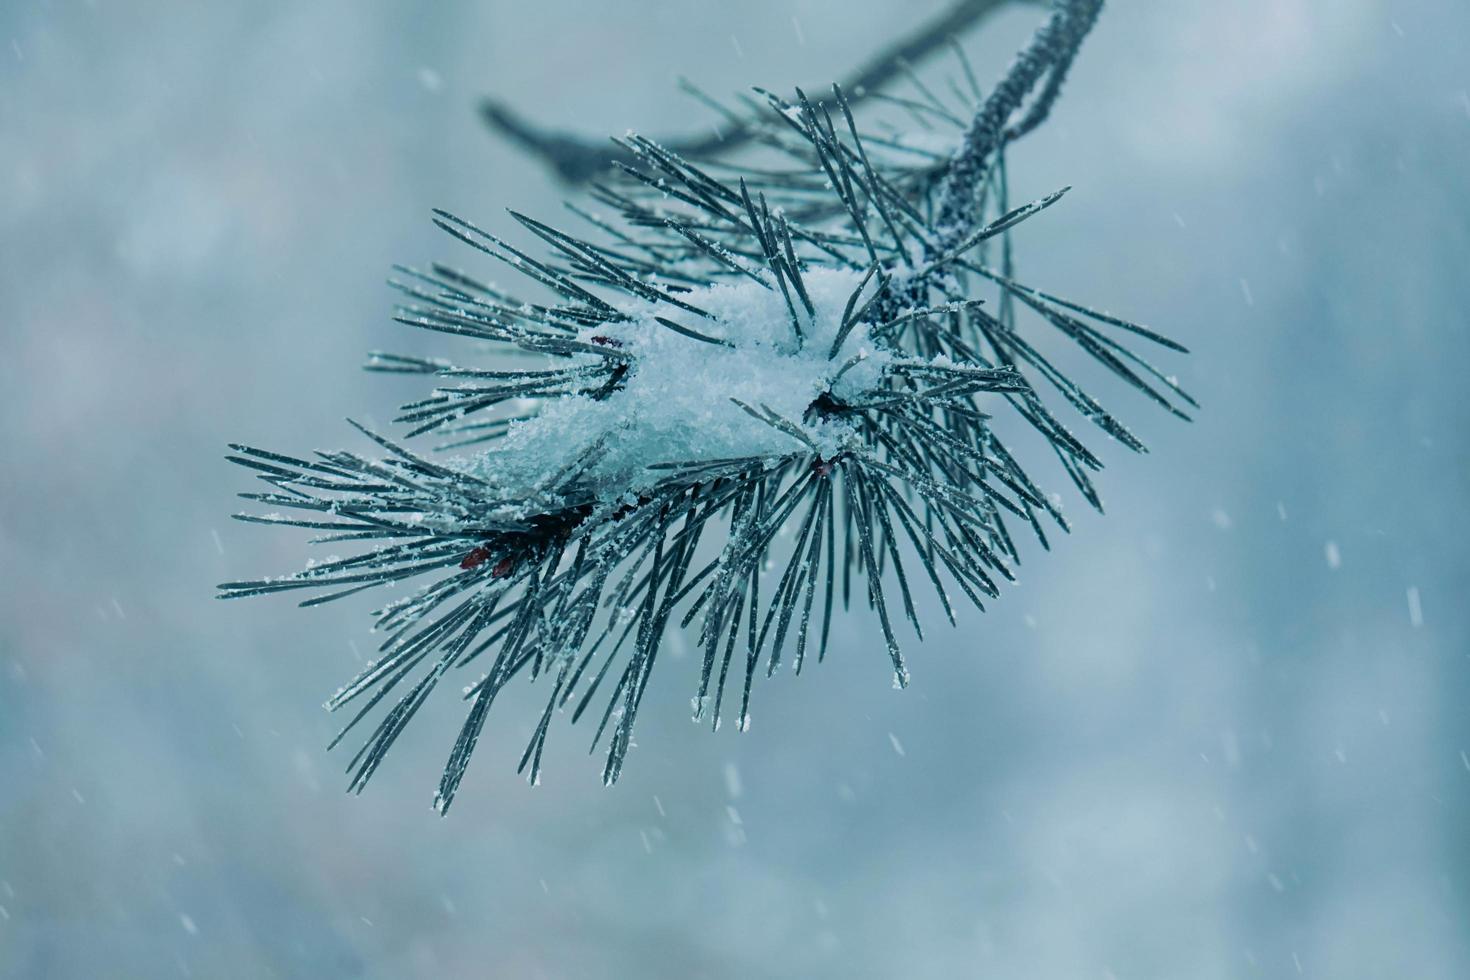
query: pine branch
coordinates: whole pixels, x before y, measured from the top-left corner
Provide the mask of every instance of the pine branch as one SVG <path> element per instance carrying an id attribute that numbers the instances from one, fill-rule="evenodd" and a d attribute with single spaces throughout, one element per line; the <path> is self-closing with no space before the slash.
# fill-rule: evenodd
<path id="1" fill-rule="evenodd" d="M 1104 0 L 1056 0 L 1053 13 L 1020 54 L 969 125 L 959 149 L 949 164 L 939 198 L 939 223 L 946 246 L 966 235 L 972 226 L 975 198 L 989 165 L 1003 143 L 1032 130 L 1047 117 L 1082 42 L 1100 15 Z M 1049 81 L 1025 118 L 1011 128 L 1006 127 L 1040 80 L 1045 77 Z"/>
<path id="2" fill-rule="evenodd" d="M 537 258 L 463 218 L 438 210 L 433 221 L 459 243 L 512 269 L 551 299 L 533 303 L 446 265 L 398 269 L 399 322 L 503 351 L 488 367 L 376 351 L 370 369 L 435 378 L 433 389 L 400 409 L 406 439 L 425 434 L 473 453 L 436 460 L 359 426 L 381 458 L 337 450 L 306 458 L 238 445 L 230 458 L 269 486 L 241 496 L 267 509 L 239 520 L 309 529 L 317 542 L 362 549 L 285 575 L 222 584 L 222 598 L 306 593 L 302 606 L 415 583 L 375 611 L 381 654 L 327 704 L 352 713 L 334 743 L 373 725 L 348 766 L 351 790 L 362 791 L 402 732 L 446 677 L 467 670 L 479 676 L 460 686 L 469 708 L 440 780 L 435 806 L 451 806 L 499 694 L 518 676 L 541 682 L 546 706 L 518 765 L 535 782 L 554 715 L 569 709 L 574 724 L 601 698 L 592 747 L 604 746 L 603 780 L 618 779 L 665 633 L 693 628 L 701 654 L 693 716 L 717 728 L 733 702 L 739 728 L 748 726 L 755 673 L 824 659 L 834 615 L 857 601 L 876 615 L 896 687 L 910 681 L 900 637 L 905 622 L 922 639 L 916 588 L 926 582 L 953 624 L 952 589 L 982 610 L 1021 562 L 1012 527 L 1024 525 L 1047 547 L 1046 523 L 1069 529 L 1059 507 L 1009 443 L 1013 435 L 1042 444 L 1093 507 L 1099 459 L 1047 405 L 1050 394 L 1123 446 L 1143 452 L 1143 442 L 1042 351 L 1047 344 L 1018 318 L 1023 308 L 1116 379 L 1181 419 L 1196 402 L 1130 344 L 1184 350 L 1155 331 L 1020 282 L 1011 242 L 1016 227 L 1055 212 L 1062 190 L 1016 208 L 1009 199 L 1004 150 L 1010 137 L 1042 120 L 1100 4 L 1064 1 L 989 98 L 956 90 L 948 102 L 924 87 L 913 111 L 953 132 L 948 154 L 862 131 L 840 86 L 825 103 L 767 93 L 759 138 L 790 161 L 787 170 L 706 165 L 636 134 L 622 140 L 622 178 L 594 185 L 593 196 L 610 214 L 571 207 L 594 230 L 586 238 L 512 211 L 548 252 Z M 1043 90 L 1019 121 L 1011 123 L 1039 83 Z"/>

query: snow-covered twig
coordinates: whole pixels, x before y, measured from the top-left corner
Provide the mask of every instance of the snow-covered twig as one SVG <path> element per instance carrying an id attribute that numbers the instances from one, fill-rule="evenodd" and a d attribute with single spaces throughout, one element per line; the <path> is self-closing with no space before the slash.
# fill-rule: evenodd
<path id="1" fill-rule="evenodd" d="M 823 103 L 765 94 L 769 141 L 791 164 L 760 170 L 701 165 L 638 135 L 623 139 L 625 180 L 594 189 L 602 213 L 571 206 L 592 228 L 585 238 L 511 211 L 550 251 L 539 259 L 447 211 L 434 219 L 446 233 L 534 282 L 544 296 L 525 300 L 451 266 L 399 270 L 403 324 L 498 347 L 508 354 L 485 367 L 375 352 L 370 369 L 437 378 L 431 393 L 402 407 L 405 438 L 433 434 L 451 454 L 433 458 L 363 428 L 385 456 L 325 451 L 309 459 L 238 445 L 232 457 L 271 487 L 245 496 L 268 509 L 240 519 L 313 529 L 321 542 L 362 548 L 291 575 L 221 585 L 225 597 L 309 591 L 308 606 L 371 589 L 426 581 L 378 609 L 379 656 L 328 704 L 353 713 L 338 739 L 390 703 L 350 765 L 352 789 L 362 789 L 411 719 L 448 674 L 463 673 L 468 712 L 439 784 L 438 808 L 450 807 L 494 701 L 516 676 L 541 680 L 547 704 L 519 765 L 535 780 L 554 714 L 569 708 L 574 722 L 602 695 L 593 745 L 607 744 L 604 780 L 617 780 L 667 630 L 695 627 L 701 655 L 693 715 L 718 727 L 730 697 L 745 728 L 755 674 L 823 659 L 837 606 L 867 605 L 877 616 L 896 686 L 909 683 L 897 627 L 905 620 L 923 637 L 914 590 L 922 577 L 953 624 L 952 589 L 980 608 L 1021 560 L 1011 529 L 1024 524 L 1046 545 L 1045 524 L 1068 525 L 1012 448 L 1013 437 L 1039 436 L 1086 499 L 1101 506 L 1089 475 L 1100 461 L 1046 405 L 1050 389 L 1109 436 L 1138 451 L 1143 443 L 1049 359 L 1016 314 L 1023 306 L 1112 374 L 1181 418 L 1194 401 L 1127 342 L 1184 350 L 1155 332 L 1018 282 L 1009 245 L 1014 228 L 1055 206 L 1062 192 L 1011 208 L 1001 130 L 1047 71 L 1064 72 L 1098 5 L 1065 2 L 1026 54 L 1015 86 L 950 104 L 928 93 L 905 109 L 951 128 L 950 145 L 863 133 L 840 87 Z"/>

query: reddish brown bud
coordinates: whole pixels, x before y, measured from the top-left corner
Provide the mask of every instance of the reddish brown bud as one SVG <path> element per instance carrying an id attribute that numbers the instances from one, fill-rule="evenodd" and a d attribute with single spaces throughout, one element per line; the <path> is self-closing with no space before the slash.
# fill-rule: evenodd
<path id="1" fill-rule="evenodd" d="M 491 556 L 491 551 L 486 546 L 480 546 L 473 550 L 463 558 L 460 564 L 461 569 L 468 570 L 473 569 L 488 560 Z"/>

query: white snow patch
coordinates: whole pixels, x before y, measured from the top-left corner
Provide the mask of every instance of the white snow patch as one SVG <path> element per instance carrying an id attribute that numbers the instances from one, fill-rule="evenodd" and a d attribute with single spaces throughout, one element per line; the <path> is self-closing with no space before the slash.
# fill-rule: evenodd
<path id="1" fill-rule="evenodd" d="M 802 419 L 811 402 L 825 390 L 847 399 L 879 387 L 890 355 L 872 344 L 865 325 L 853 328 L 835 359 L 828 356 L 849 298 L 861 281 L 861 272 L 814 267 L 803 273 L 816 315 L 808 316 L 794 295 L 805 340 L 799 347 L 782 294 L 748 279 L 702 287 L 678 298 L 713 315 L 708 319 L 670 304 L 628 298 L 617 305 L 631 319 L 584 330 L 582 341 L 612 344 L 634 356 L 632 367 L 620 390 L 599 401 L 585 394 L 551 399 L 534 418 L 513 425 L 495 447 L 459 463 L 476 475 L 517 492 L 538 486 L 601 442 L 602 454 L 585 475 L 607 501 L 650 488 L 668 473 L 648 468 L 650 464 L 789 454 L 804 449 L 798 438 L 748 414 L 734 399 L 756 409 L 767 407 L 799 429 L 823 456 L 835 455 L 853 434 L 847 423 Z M 659 316 L 734 345 L 727 347 L 684 336 L 656 321 Z M 860 353 L 864 359 L 833 381 L 848 361 Z M 876 286 L 869 282 L 859 306 Z"/>

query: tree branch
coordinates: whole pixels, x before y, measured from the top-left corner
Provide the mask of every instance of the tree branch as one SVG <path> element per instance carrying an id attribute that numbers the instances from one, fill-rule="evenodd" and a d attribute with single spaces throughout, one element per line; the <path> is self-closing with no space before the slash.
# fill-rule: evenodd
<path id="1" fill-rule="evenodd" d="M 553 131 L 536 125 L 505 104 L 487 97 L 478 106 L 482 120 L 493 130 L 540 159 L 567 184 L 578 185 L 598 175 L 613 161 L 632 162 L 631 154 L 604 140 L 593 140 L 570 133 Z M 894 78 L 931 55 L 956 36 L 1010 3 L 1036 4 L 1041 0 L 960 0 L 920 28 L 874 56 L 841 83 L 843 89 L 852 93 L 853 104 L 891 82 Z M 739 120 L 721 133 L 704 136 L 689 135 L 659 141 L 661 145 L 684 158 L 699 159 L 730 153 L 754 140 L 757 131 Z"/>
<path id="2" fill-rule="evenodd" d="M 1033 129 L 1046 118 L 1082 42 L 1100 14 L 1104 0 L 1057 0 L 1052 14 L 1040 28 L 987 99 L 972 122 L 946 172 L 940 192 L 937 224 L 941 231 L 940 252 L 950 249 L 972 231 L 979 216 L 974 203 L 993 156 L 1006 142 Z M 1006 126 L 1044 76 L 1048 82 L 1026 116 L 1012 128 Z"/>

